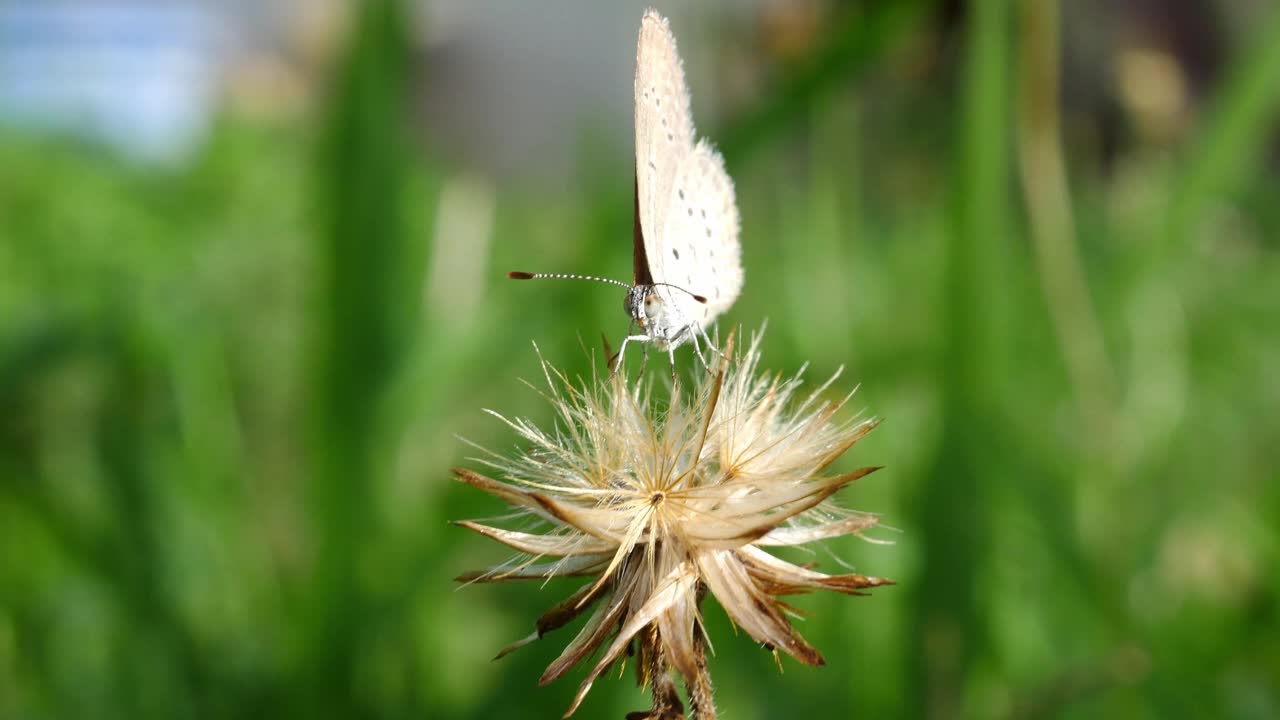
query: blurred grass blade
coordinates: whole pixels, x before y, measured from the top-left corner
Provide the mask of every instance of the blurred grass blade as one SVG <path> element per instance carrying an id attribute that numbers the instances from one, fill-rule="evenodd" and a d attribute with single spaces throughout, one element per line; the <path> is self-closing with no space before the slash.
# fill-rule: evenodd
<path id="1" fill-rule="evenodd" d="M 894 42 L 908 35 L 932 3 L 925 0 L 897 0 L 893 2 L 872 3 L 866 10 L 843 8 L 822 45 L 811 58 L 789 70 L 773 89 L 763 95 L 770 99 L 724 130 L 719 147 L 730 165 L 740 164 L 749 152 L 765 146 L 774 135 L 792 124 L 798 116 L 815 111 L 815 103 L 847 83 L 856 72 L 868 66 Z"/>
<path id="2" fill-rule="evenodd" d="M 383 400 L 412 342 L 422 264 L 404 229 L 403 199 L 407 156 L 408 51 L 404 10 L 395 0 L 372 0 L 358 4 L 351 43 L 336 87 L 320 175 L 318 240 L 311 311 L 310 513 L 314 558 L 302 649 L 308 674 L 301 705 L 312 715 L 351 717 L 358 714 L 354 683 L 366 605 L 358 573 L 378 534 L 373 495 L 387 464 L 382 461 L 392 435 L 379 421 Z"/>
<path id="3" fill-rule="evenodd" d="M 978 582 L 986 551 L 982 538 L 989 532 L 984 480 L 989 484 L 991 449 L 1000 386 L 997 378 L 1004 250 L 1007 239 L 1009 160 L 1008 80 L 1010 4 L 1007 0 L 981 0 L 969 6 L 961 98 L 959 158 L 953 189 L 953 226 L 947 238 L 941 312 L 945 349 L 941 360 L 942 430 L 938 456 L 922 484 L 915 525 L 921 532 L 924 558 L 916 584 L 914 634 L 908 662 L 908 685 L 918 689 L 906 716 L 952 717 L 960 714 L 967 672 L 986 644 L 985 620 L 980 610 Z"/>
<path id="4" fill-rule="evenodd" d="M 1018 155 L 1030 229 L 1041 288 L 1057 337 L 1092 456 L 1110 458 L 1107 446 L 1113 436 L 1116 391 L 1114 378 L 1077 245 L 1066 165 L 1062 152 L 1059 101 L 1060 51 L 1060 9 L 1056 0 L 1019 0 L 1018 85 L 1017 103 L 1018 131 Z"/>
<path id="5" fill-rule="evenodd" d="M 1196 232 L 1213 197 L 1246 181 L 1262 162 L 1266 145 L 1275 138 L 1280 117 L 1280 6 L 1272 5 L 1267 18 L 1260 21 L 1246 49 L 1228 70 L 1226 80 L 1206 114 L 1207 119 L 1199 138 L 1189 143 L 1193 152 L 1173 185 L 1164 236 L 1170 253 L 1182 250 L 1190 235 Z"/>

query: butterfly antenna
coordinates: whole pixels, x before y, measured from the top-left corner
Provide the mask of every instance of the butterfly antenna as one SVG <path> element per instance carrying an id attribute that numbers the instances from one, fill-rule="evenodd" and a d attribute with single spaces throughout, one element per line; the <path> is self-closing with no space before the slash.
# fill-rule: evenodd
<path id="1" fill-rule="evenodd" d="M 573 274 L 553 273 L 531 273 L 525 272 L 513 271 L 506 274 L 509 279 L 523 280 L 540 279 L 562 279 L 585 280 L 592 281 L 614 285 L 630 289 L 631 285 L 612 279 L 590 276 Z"/>
<path id="2" fill-rule="evenodd" d="M 691 296 L 696 301 L 702 304 L 706 304 L 708 301 L 706 297 L 692 292 L 682 287 L 667 283 L 656 282 L 652 285 L 659 286 L 667 286 L 681 291 Z"/>
<path id="3" fill-rule="evenodd" d="M 506 274 L 509 279 L 523 280 L 540 279 L 562 279 L 585 280 L 609 284 L 629 289 L 633 286 L 623 282 L 607 278 L 574 274 L 554 273 L 531 273 L 519 271 L 511 271 Z M 692 292 L 682 287 L 667 283 L 656 282 L 651 285 L 671 287 L 689 295 L 696 301 L 705 305 L 708 301 L 706 297 Z"/>

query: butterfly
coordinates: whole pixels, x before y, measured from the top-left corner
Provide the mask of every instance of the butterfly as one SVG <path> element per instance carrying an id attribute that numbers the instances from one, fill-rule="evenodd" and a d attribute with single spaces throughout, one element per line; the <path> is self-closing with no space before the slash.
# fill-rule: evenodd
<path id="1" fill-rule="evenodd" d="M 633 236 L 633 283 L 574 274 L 511 272 L 507 276 L 514 279 L 582 279 L 613 284 L 628 288 L 623 307 L 640 333 L 628 332 L 613 361 L 618 368 L 629 342 L 646 343 L 667 354 L 674 369 L 674 349 L 690 341 L 705 365 L 706 360 L 698 346 L 699 336 L 712 348 L 706 329 L 736 301 L 743 284 L 738 215 L 733 184 L 726 171 L 722 157 L 707 141 L 696 139 L 682 64 L 668 20 L 651 8 L 643 14 L 639 36 L 635 80 L 635 147 L 636 159 Z"/>

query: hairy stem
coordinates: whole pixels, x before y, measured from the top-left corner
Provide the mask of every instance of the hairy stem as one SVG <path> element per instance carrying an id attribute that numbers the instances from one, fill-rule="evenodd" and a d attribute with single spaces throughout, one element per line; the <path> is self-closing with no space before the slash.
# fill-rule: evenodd
<path id="1" fill-rule="evenodd" d="M 696 674 L 694 678 L 688 679 L 686 686 L 690 704 L 691 714 L 691 720 L 716 720 L 716 712 L 713 697 L 713 690 L 710 675 L 707 669 L 705 636 L 700 622 L 695 628 L 694 640 L 696 656 Z"/>

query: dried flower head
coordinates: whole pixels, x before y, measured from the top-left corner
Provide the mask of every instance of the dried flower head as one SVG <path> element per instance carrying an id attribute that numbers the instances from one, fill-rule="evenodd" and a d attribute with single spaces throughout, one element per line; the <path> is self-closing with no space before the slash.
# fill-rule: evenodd
<path id="1" fill-rule="evenodd" d="M 685 680 L 692 718 L 715 718 L 706 659 L 707 639 L 700 614 L 701 600 L 709 590 L 732 620 L 754 640 L 809 665 L 822 665 L 823 657 L 791 626 L 783 596 L 826 589 L 850 595 L 891 581 L 857 574 L 829 575 L 779 559 L 764 548 L 799 545 L 863 531 L 876 524 L 876 517 L 843 509 L 830 501 L 835 493 L 878 467 L 829 476 L 823 471 L 876 425 L 874 420 L 837 421 L 835 416 L 849 398 L 834 403 L 821 400 L 831 381 L 794 403 L 801 379 L 756 374 L 761 337 L 758 333 L 745 353 L 723 362 L 718 373 L 701 377 L 687 393 L 679 382 L 672 384 L 668 403 L 659 403 L 649 382 L 625 383 L 622 374 L 576 385 L 543 362 L 548 397 L 559 419 L 550 431 L 525 420 L 501 418 L 529 444 L 513 458 L 490 453 L 482 461 L 501 475 L 500 481 L 466 470 L 453 470 L 458 479 L 501 498 L 545 530 L 540 532 L 515 531 L 472 522 L 458 523 L 520 551 L 516 560 L 458 578 L 466 583 L 584 576 L 589 581 L 537 620 L 535 632 L 499 653 L 500 658 L 591 611 L 590 619 L 541 677 L 542 685 L 553 681 L 604 647 L 565 716 L 573 714 L 597 677 L 626 655 L 635 653 L 639 683 L 652 688 L 654 708 L 627 718 L 680 718 L 684 711 L 669 672 L 672 668 Z"/>

